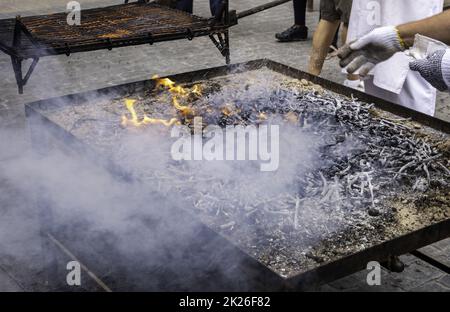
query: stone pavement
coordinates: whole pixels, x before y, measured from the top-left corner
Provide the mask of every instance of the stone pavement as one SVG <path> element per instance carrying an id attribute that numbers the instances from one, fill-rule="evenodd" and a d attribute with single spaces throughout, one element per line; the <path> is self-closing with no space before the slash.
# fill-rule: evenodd
<path id="1" fill-rule="evenodd" d="M 13 277 L 8 274 L 9 273 L 1 268 L 0 269 L 0 292 L 16 292 L 23 291 L 24 289 L 20 287 L 19 283 Z"/>
<path id="2" fill-rule="evenodd" d="M 195 70 L 224 64 L 224 60 L 207 38 L 196 38 L 191 42 L 186 40 L 142 46 L 75 54 L 69 57 L 63 56 L 42 58 L 25 89 L 25 95 L 18 95 L 9 57 L 0 53 L 0 162 L 6 164 L 28 148 L 27 135 L 25 129 L 23 104 L 38 99 L 95 89 L 148 78 L 155 74 L 164 75 Z M 11 220 L 18 217 L 16 211 L 26 211 L 28 206 L 22 195 L 2 177 L 0 171 L 0 236 L 8 239 L 0 239 L 0 290 L 45 290 L 45 285 L 38 283 L 42 269 L 38 266 L 39 243 L 36 228 L 29 228 L 27 223 L 21 224 L 27 229 L 26 234 L 11 236 L 16 231 L 10 228 Z M 290 3 L 239 21 L 239 25 L 231 30 L 231 50 L 233 63 L 262 58 L 268 58 L 304 70 L 307 66 L 311 41 L 279 44 L 274 39 L 274 33 L 283 30 L 292 24 L 292 9 Z M 320 289 L 334 291 L 356 291 L 369 290 L 373 291 L 450 290 L 450 277 L 443 272 L 410 255 L 405 255 L 403 259 L 407 265 L 406 271 L 400 274 L 383 272 L 382 286 L 371 288 L 365 282 L 365 272 L 361 272 L 325 286 Z M 18 14 L 27 15 L 64 11 L 67 0 L 43 0 L 39 1 L 19 0 L 0 0 L 0 18 L 13 17 Z M 450 240 L 428 246 L 425 250 L 447 264 L 450 260 Z M 436 116 L 450 121 L 450 100 L 448 94 L 440 93 L 438 99 Z M 323 77 L 338 82 L 344 81 L 335 58 L 325 64 Z M 231 7 L 239 11 L 267 2 L 267 0 L 231 0 Z M 120 3 L 120 0 L 79 0 L 83 8 Z M 207 15 L 209 11 L 206 0 L 195 0 L 195 10 L 197 14 Z M 307 23 L 312 34 L 318 19 L 318 12 L 312 12 L 307 14 Z M 27 240 L 26 249 L 21 244 L 22 240 Z"/>

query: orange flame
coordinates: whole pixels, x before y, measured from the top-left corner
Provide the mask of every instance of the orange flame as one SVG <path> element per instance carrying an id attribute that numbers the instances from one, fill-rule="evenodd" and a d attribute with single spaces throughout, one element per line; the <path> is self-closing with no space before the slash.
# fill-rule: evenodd
<path id="1" fill-rule="evenodd" d="M 176 110 L 180 112 L 185 117 L 189 116 L 189 118 L 194 117 L 194 112 L 192 108 L 186 105 L 181 105 L 182 101 L 186 100 L 191 95 L 202 96 L 202 89 L 200 85 L 195 85 L 190 89 L 179 86 L 173 81 L 168 78 L 160 78 L 156 75 L 151 78 L 156 80 L 156 88 L 162 87 L 168 89 L 172 96 L 172 103 Z M 150 124 L 159 124 L 168 127 L 174 125 L 181 125 L 180 121 L 176 118 L 172 118 L 168 120 L 151 118 L 144 114 L 140 120 L 134 106 L 137 100 L 129 99 L 125 99 L 125 105 L 132 118 L 129 118 L 123 114 L 121 124 L 123 127 L 130 126 L 139 127 Z"/>
<path id="2" fill-rule="evenodd" d="M 194 85 L 191 90 L 181 87 L 183 86 L 176 85 L 176 83 L 168 78 L 160 78 L 155 74 L 152 79 L 156 80 L 156 87 L 163 87 L 167 88 L 172 95 L 172 100 L 174 107 L 184 115 L 193 115 L 193 111 L 191 107 L 183 105 L 182 106 L 180 102 L 191 94 L 198 96 L 202 96 L 202 90 L 200 85 Z"/>
<path id="3" fill-rule="evenodd" d="M 181 123 L 175 118 L 168 120 L 151 118 L 144 114 L 143 118 L 139 121 L 134 105 L 137 100 L 127 99 L 125 101 L 125 105 L 131 116 L 131 120 L 124 115 L 122 115 L 122 120 L 121 125 L 124 127 L 131 125 L 137 127 L 139 127 L 150 124 L 158 124 L 163 125 L 167 127 L 174 125 L 178 125 Z"/>
<path id="4" fill-rule="evenodd" d="M 196 84 L 197 85 L 194 85 L 191 91 L 194 94 L 198 96 L 202 96 L 202 90 L 201 86 Z"/>

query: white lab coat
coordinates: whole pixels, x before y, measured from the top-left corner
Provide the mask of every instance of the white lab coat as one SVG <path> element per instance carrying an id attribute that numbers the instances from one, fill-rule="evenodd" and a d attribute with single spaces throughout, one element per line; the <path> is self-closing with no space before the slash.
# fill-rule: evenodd
<path id="1" fill-rule="evenodd" d="M 416 72 L 410 71 L 408 65 L 411 60 L 407 54 L 403 53 L 398 53 L 387 61 L 379 64 L 375 67 L 372 73 L 373 77 L 368 79 L 365 83 L 366 92 L 373 95 L 429 115 L 434 115 L 435 111 L 436 97 L 436 89 L 433 87 Z M 443 8 L 443 0 L 353 0 L 353 4 L 348 33 L 347 42 L 350 42 L 378 27 L 403 24 L 409 22 L 426 18 L 442 12 Z"/>

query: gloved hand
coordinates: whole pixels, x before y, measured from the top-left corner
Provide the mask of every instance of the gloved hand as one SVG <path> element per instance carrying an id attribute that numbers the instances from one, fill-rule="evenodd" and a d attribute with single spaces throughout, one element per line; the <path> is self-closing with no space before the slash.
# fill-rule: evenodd
<path id="1" fill-rule="evenodd" d="M 449 88 L 444 77 L 446 75 L 445 71 L 447 71 L 447 75 L 450 75 L 450 69 L 447 64 L 445 67 L 444 56 L 449 55 L 445 58 L 450 61 L 450 50 L 440 50 L 429 56 L 426 59 L 414 61 L 410 63 L 410 69 L 414 71 L 418 71 L 422 77 L 426 80 L 433 86 L 440 91 L 445 91 Z"/>
<path id="2" fill-rule="evenodd" d="M 405 45 L 402 41 L 396 27 L 390 26 L 375 29 L 359 39 L 349 44 L 344 45 L 341 49 L 339 49 L 338 55 L 341 59 L 340 63 L 341 67 L 347 67 L 348 73 L 352 74 L 359 69 L 359 76 L 364 77 L 372 70 L 375 65 L 388 59 L 398 52 L 405 50 Z"/>

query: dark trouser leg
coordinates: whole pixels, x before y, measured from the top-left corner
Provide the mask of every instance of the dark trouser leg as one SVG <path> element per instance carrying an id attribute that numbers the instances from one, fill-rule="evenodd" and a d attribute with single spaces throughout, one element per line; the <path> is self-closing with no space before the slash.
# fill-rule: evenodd
<path id="1" fill-rule="evenodd" d="M 178 9 L 192 14 L 193 12 L 193 0 L 178 0 L 177 3 L 176 8 Z M 220 8 L 220 6 L 222 2 L 222 0 L 210 0 L 210 10 L 212 15 L 215 16 L 215 15 Z"/>
<path id="2" fill-rule="evenodd" d="M 221 6 L 222 0 L 210 0 L 210 9 L 212 16 L 215 16 L 218 11 L 219 10 Z"/>
<path id="3" fill-rule="evenodd" d="M 193 12 L 193 0 L 179 0 L 177 3 L 176 8 L 178 9 L 192 14 Z"/>
<path id="4" fill-rule="evenodd" d="M 293 0 L 294 13 L 295 21 L 294 25 L 288 29 L 282 32 L 275 35 L 276 38 L 281 42 L 302 41 L 308 39 L 308 28 L 305 26 L 306 22 L 306 10 L 307 0 Z"/>
<path id="5" fill-rule="evenodd" d="M 306 10 L 307 0 L 293 0 L 294 12 L 294 17 L 296 26 L 297 25 L 305 25 L 306 23 Z"/>

